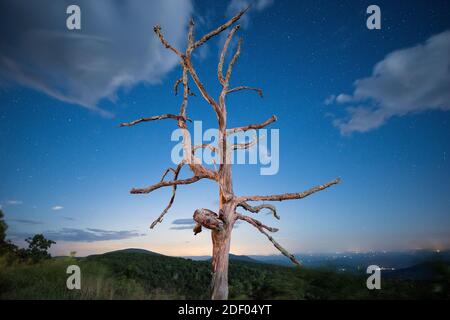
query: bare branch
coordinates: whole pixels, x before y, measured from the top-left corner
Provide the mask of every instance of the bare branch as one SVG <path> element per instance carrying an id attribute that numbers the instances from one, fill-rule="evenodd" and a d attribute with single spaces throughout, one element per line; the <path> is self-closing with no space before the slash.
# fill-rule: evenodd
<path id="1" fill-rule="evenodd" d="M 209 93 L 208 93 L 203 84 L 200 80 L 196 72 L 189 59 L 184 59 L 184 64 L 189 71 L 193 80 L 200 92 L 203 97 L 213 108 L 218 115 L 220 114 L 220 110 L 216 102 Z"/>
<path id="2" fill-rule="evenodd" d="M 231 150 L 244 149 L 248 149 L 257 144 L 258 138 L 256 134 L 252 136 L 252 140 L 248 142 L 242 143 L 233 144 L 230 146 Z"/>
<path id="3" fill-rule="evenodd" d="M 132 194 L 147 194 L 162 187 L 172 186 L 177 185 L 182 185 L 191 184 L 205 178 L 204 176 L 193 176 L 193 177 L 186 179 L 178 180 L 162 181 L 149 187 L 145 188 L 134 188 L 129 192 Z"/>
<path id="4" fill-rule="evenodd" d="M 214 30 L 205 35 L 197 41 L 194 44 L 192 49 L 194 49 L 202 45 L 211 38 L 219 34 L 240 19 L 245 12 L 250 8 L 248 7 L 243 10 L 233 17 L 228 21 Z"/>
<path id="5" fill-rule="evenodd" d="M 273 115 L 271 117 L 262 123 L 260 124 L 253 124 L 241 127 L 232 128 L 227 130 L 229 134 L 230 133 L 231 134 L 239 132 L 244 132 L 253 129 L 259 129 L 263 128 L 277 120 L 277 116 Z"/>
<path id="6" fill-rule="evenodd" d="M 193 50 L 194 42 L 194 22 L 192 18 L 191 18 L 189 22 L 188 40 L 188 49 L 187 51 L 189 56 L 191 54 L 189 53 Z"/>
<path id="7" fill-rule="evenodd" d="M 228 94 L 239 91 L 246 90 L 251 90 L 256 91 L 261 98 L 263 98 L 263 93 L 262 89 L 254 87 L 243 86 L 239 86 L 237 87 L 236 87 L 227 91 L 227 95 Z"/>
<path id="8" fill-rule="evenodd" d="M 240 27 L 240 25 L 237 25 L 231 29 L 223 46 L 220 57 L 218 67 L 218 77 L 219 81 L 223 86 L 225 83 L 225 81 L 223 77 L 223 66 L 225 58 L 226 53 L 228 49 L 229 44 L 234 34 Z"/>
<path id="9" fill-rule="evenodd" d="M 177 96 L 178 94 L 178 87 L 181 82 L 182 84 L 183 79 L 182 77 L 178 79 L 177 79 L 175 83 L 173 88 L 174 92 L 174 95 Z"/>
<path id="10" fill-rule="evenodd" d="M 325 189 L 333 185 L 337 184 L 341 182 L 340 177 L 334 180 L 322 185 L 316 186 L 308 190 L 298 193 L 287 193 L 276 195 L 270 195 L 262 196 L 258 195 L 254 196 L 248 196 L 238 197 L 237 200 L 238 202 L 247 201 L 280 201 L 297 199 L 301 199 L 306 197 L 312 194 Z"/>
<path id="11" fill-rule="evenodd" d="M 265 225 L 258 220 L 252 218 L 248 216 L 237 213 L 237 214 L 236 218 L 247 222 L 251 224 L 257 228 L 263 228 L 271 232 L 277 232 L 278 230 L 277 228 L 273 228 Z"/>
<path id="12" fill-rule="evenodd" d="M 182 103 L 180 109 L 180 114 L 182 117 L 186 117 L 186 110 L 188 103 L 189 90 L 188 83 L 188 73 L 187 69 L 185 65 L 182 65 L 182 74 L 183 92 L 183 96 Z M 182 128 L 186 128 L 185 123 L 183 123 L 179 122 L 179 127 Z"/>
<path id="13" fill-rule="evenodd" d="M 280 217 L 277 213 L 276 207 L 270 204 L 263 204 L 255 206 L 252 206 L 245 202 L 246 201 L 240 203 L 236 206 L 239 206 L 250 212 L 254 213 L 258 213 L 263 209 L 268 209 L 271 211 L 272 211 L 274 217 L 279 220 L 281 218 Z"/>
<path id="14" fill-rule="evenodd" d="M 233 67 L 237 60 L 240 55 L 241 50 L 242 38 L 241 38 L 238 43 L 236 51 L 228 66 L 224 81 L 226 83 L 226 87 L 228 87 L 228 84 L 232 73 Z"/>
<path id="15" fill-rule="evenodd" d="M 156 33 L 159 38 L 161 42 L 166 48 L 171 50 L 172 51 L 177 55 L 181 57 L 182 55 L 178 50 L 170 45 L 164 37 L 161 31 L 161 26 L 157 25 L 154 28 L 154 32 Z"/>
<path id="16" fill-rule="evenodd" d="M 300 266 L 300 262 L 296 259 L 294 255 L 290 253 L 285 249 L 271 236 L 263 229 L 267 229 L 269 231 L 274 232 L 278 231 L 278 229 L 272 228 L 267 227 L 257 220 L 247 216 L 237 213 L 237 219 L 240 219 L 245 221 L 251 224 L 267 237 L 280 252 L 287 257 L 295 264 L 299 266 Z"/>
<path id="17" fill-rule="evenodd" d="M 126 123 L 122 123 L 119 125 L 120 127 L 131 126 L 138 124 L 142 122 L 146 122 L 159 120 L 168 119 L 173 119 L 178 121 L 181 120 L 186 120 L 192 122 L 192 120 L 187 118 L 187 119 L 179 115 L 171 114 L 164 114 L 162 115 L 149 117 L 147 118 L 143 118 Z"/>
<path id="18" fill-rule="evenodd" d="M 175 169 L 171 168 L 168 168 L 164 173 L 162 176 L 161 180 L 160 181 L 160 182 L 164 181 L 165 178 L 170 171 L 172 171 L 175 175 Z"/>
<path id="19" fill-rule="evenodd" d="M 154 220 L 149 229 L 153 229 L 156 225 L 158 223 L 162 222 L 163 219 L 165 215 L 171 207 L 174 201 L 176 193 L 177 187 L 177 185 L 173 185 L 172 194 L 172 195 L 167 206 L 166 207 L 156 220 Z M 174 172 L 174 176 L 173 180 L 177 180 L 180 171 L 184 164 L 184 162 L 181 162 L 177 167 L 176 169 L 171 168 L 167 169 L 161 180 L 162 181 L 163 181 L 166 174 L 170 171 Z"/>
<path id="20" fill-rule="evenodd" d="M 285 249 L 271 236 L 261 228 L 258 228 L 259 231 L 265 235 L 282 254 L 288 258 L 295 264 L 299 266 L 301 266 L 300 262 L 296 259 L 294 255 L 290 253 Z"/>
<path id="21" fill-rule="evenodd" d="M 174 85 L 173 91 L 174 89 L 174 95 L 177 96 L 178 94 L 178 87 L 181 82 L 182 84 L 183 79 L 182 77 L 178 79 L 177 79 Z M 188 92 L 189 96 L 196 96 L 194 92 L 193 93 L 189 87 L 188 88 Z"/>

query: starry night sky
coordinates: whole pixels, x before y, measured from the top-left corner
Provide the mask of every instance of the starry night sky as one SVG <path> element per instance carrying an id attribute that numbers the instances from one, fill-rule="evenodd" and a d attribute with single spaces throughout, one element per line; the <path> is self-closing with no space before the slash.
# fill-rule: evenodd
<path id="1" fill-rule="evenodd" d="M 179 187 L 175 203 L 162 223 L 153 230 L 147 228 L 165 207 L 171 195 L 171 189 L 159 190 L 149 195 L 129 195 L 129 189 L 157 183 L 171 161 L 173 121 L 160 121 L 127 128 L 118 128 L 119 123 L 147 116 L 178 112 L 180 97 L 173 96 L 172 87 L 180 72 L 173 56 L 159 45 L 146 51 L 147 42 L 156 41 L 151 25 L 158 23 L 170 31 L 169 39 L 183 47 L 188 17 L 194 15 L 197 37 L 222 23 L 241 5 L 254 3 L 239 32 L 244 39 L 241 56 L 235 67 L 231 82 L 235 85 L 259 86 L 265 91 L 263 100 L 252 92 L 238 93 L 228 99 L 229 127 L 262 122 L 275 113 L 279 120 L 271 126 L 280 130 L 280 171 L 274 176 L 260 176 L 258 165 L 234 165 L 234 189 L 237 194 L 270 194 L 301 191 L 341 176 L 343 183 L 302 200 L 276 203 L 281 221 L 263 213 L 258 219 L 281 230 L 273 236 L 292 253 L 317 252 L 450 248 L 450 85 L 450 25 L 450 1 L 375 1 L 382 13 L 382 30 L 366 29 L 366 9 L 373 1 L 276 1 L 263 0 L 171 2 L 167 5 L 135 2 L 132 9 L 117 1 L 100 1 L 102 8 L 78 0 L 82 11 L 82 31 L 65 30 L 65 0 L 56 4 L 41 0 L 40 4 L 50 10 L 29 10 L 34 13 L 24 17 L 26 2 L 0 1 L 0 203 L 8 224 L 10 238 L 20 244 L 26 235 L 43 232 L 57 241 L 53 254 L 64 254 L 74 249 L 81 255 L 128 247 L 139 247 L 170 255 L 208 255 L 211 249 L 209 232 L 196 235 L 182 223 L 198 208 L 217 210 L 217 186 L 206 181 Z M 217 63 L 223 37 L 218 37 L 197 53 L 195 63 L 198 73 L 211 93 L 218 94 Z M 273 254 L 277 250 L 255 229 L 242 223 L 234 232 L 231 251 L 240 254 Z M 203 121 L 203 128 L 215 127 L 215 117 L 211 108 L 198 95 L 190 100 L 188 111 L 189 118 Z M 382 61 L 379 73 L 373 75 L 374 67 Z M 182 6 L 186 13 L 173 14 Z"/>

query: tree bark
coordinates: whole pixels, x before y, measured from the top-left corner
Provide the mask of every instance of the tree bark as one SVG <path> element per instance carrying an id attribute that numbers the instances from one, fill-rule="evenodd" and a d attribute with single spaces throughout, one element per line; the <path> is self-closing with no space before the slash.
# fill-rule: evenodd
<path id="1" fill-rule="evenodd" d="M 231 237 L 231 232 L 232 228 L 233 227 L 229 226 L 222 231 L 211 230 L 213 247 L 212 266 L 211 295 L 212 300 L 226 300 L 228 297 L 228 274 L 229 256 Z"/>
<path id="2" fill-rule="evenodd" d="M 222 165 L 219 180 L 219 219 L 223 221 L 224 227 L 222 231 L 211 230 L 213 247 L 212 264 L 211 299 L 216 300 L 224 300 L 228 299 L 228 274 L 229 256 L 232 230 L 235 222 L 235 204 L 229 196 L 233 193 L 231 174 L 231 166 L 228 162 Z"/>

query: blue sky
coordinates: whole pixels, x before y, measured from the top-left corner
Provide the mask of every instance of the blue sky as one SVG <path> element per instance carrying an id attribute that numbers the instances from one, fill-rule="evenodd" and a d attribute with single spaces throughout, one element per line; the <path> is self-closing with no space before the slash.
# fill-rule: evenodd
<path id="1" fill-rule="evenodd" d="M 450 247 L 450 134 L 449 3 L 445 1 L 378 1 L 382 14 L 382 30 L 367 30 L 366 23 L 368 1 L 227 1 L 211 3 L 204 1 L 135 2 L 126 5 L 115 1 L 89 1 L 51 2 L 42 0 L 30 5 L 24 1 L 3 1 L 0 7 L 0 203 L 10 226 L 9 236 L 18 243 L 27 235 L 42 231 L 57 241 L 53 254 L 64 254 L 76 249 L 81 255 L 127 247 L 140 247 L 171 255 L 209 254 L 211 249 L 209 232 L 204 232 L 194 237 L 190 229 L 178 228 L 177 219 L 189 219 L 196 208 L 217 209 L 217 187 L 207 180 L 179 188 L 175 203 L 162 223 L 151 231 L 148 227 L 167 204 L 172 190 L 158 190 L 149 195 L 129 195 L 129 189 L 154 184 L 171 163 L 170 152 L 175 143 L 169 140 L 175 124 L 170 121 L 161 121 L 128 128 L 118 128 L 119 123 L 147 116 L 178 112 L 180 98 L 172 95 L 172 87 L 180 72 L 175 58 L 156 41 L 151 27 L 159 22 L 172 42 L 183 48 L 188 18 L 193 14 L 198 36 L 221 24 L 237 8 L 251 2 L 253 6 L 239 32 L 244 38 L 241 56 L 234 69 L 232 84 L 259 86 L 265 91 L 263 100 L 253 93 L 238 93 L 228 99 L 229 125 L 236 126 L 261 122 L 275 113 L 279 120 L 270 127 L 280 129 L 280 169 L 277 175 L 261 176 L 257 165 L 235 165 L 234 186 L 236 194 L 269 194 L 300 191 L 340 176 L 344 183 L 303 200 L 276 203 L 282 220 L 263 214 L 258 219 L 281 230 L 273 236 L 291 252 L 328 252 L 352 250 L 398 250 L 420 248 L 441 249 Z M 256 230 L 242 223 L 233 234 L 232 251 L 241 254 L 273 254 L 277 250 Z M 211 93 L 218 94 L 216 74 L 219 46 L 224 39 L 218 38 L 200 51 L 195 61 L 198 72 Z M 203 121 L 203 128 L 214 127 L 214 112 L 198 97 L 192 97 L 188 110 L 189 117 Z M 65 7 L 78 2 L 82 13 L 82 31 L 68 31 L 65 27 Z M 49 10 L 33 10 L 36 4 Z"/>

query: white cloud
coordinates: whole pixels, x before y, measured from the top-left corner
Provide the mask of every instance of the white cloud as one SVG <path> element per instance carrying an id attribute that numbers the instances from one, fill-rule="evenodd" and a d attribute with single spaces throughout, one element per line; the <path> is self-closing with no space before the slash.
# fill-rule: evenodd
<path id="1" fill-rule="evenodd" d="M 52 210 L 59 211 L 57 210 L 61 210 L 65 207 L 61 206 L 57 205 L 58 206 L 54 206 L 53 205 Z"/>
<path id="2" fill-rule="evenodd" d="M 350 96 L 346 94 L 339 94 L 336 98 L 336 102 L 341 103 L 347 103 L 352 101 L 352 96 Z"/>
<path id="3" fill-rule="evenodd" d="M 18 83 L 43 92 L 59 100 L 98 110 L 97 105 L 99 100 L 106 97 L 114 100 L 118 89 L 129 87 L 139 82 L 156 83 L 178 63 L 177 58 L 161 45 L 153 32 L 153 26 L 160 23 L 168 40 L 176 46 L 183 47 L 185 42 L 187 22 L 192 12 L 192 4 L 190 0 L 176 0 L 154 1 L 136 0 L 125 2 L 102 0 L 80 0 L 76 2 L 81 8 L 81 30 L 69 31 L 65 26 L 67 1 L 56 2 L 51 0 L 29 1 L 6 0 L 0 3 L 0 78 L 1 82 Z"/>
<path id="4" fill-rule="evenodd" d="M 441 110 L 446 111 L 450 110 L 450 31 L 446 31 L 430 38 L 424 43 L 408 48 L 395 51 L 389 54 L 375 66 L 371 77 L 355 80 L 355 88 L 352 95 L 340 94 L 334 100 L 338 103 L 347 105 L 348 118 L 342 119 L 335 119 L 334 124 L 344 136 L 353 132 L 364 132 L 378 128 L 390 118 L 428 110 Z M 351 104 L 357 104 L 357 106 L 348 106 Z M 329 97 L 327 101 L 331 103 Z"/>

